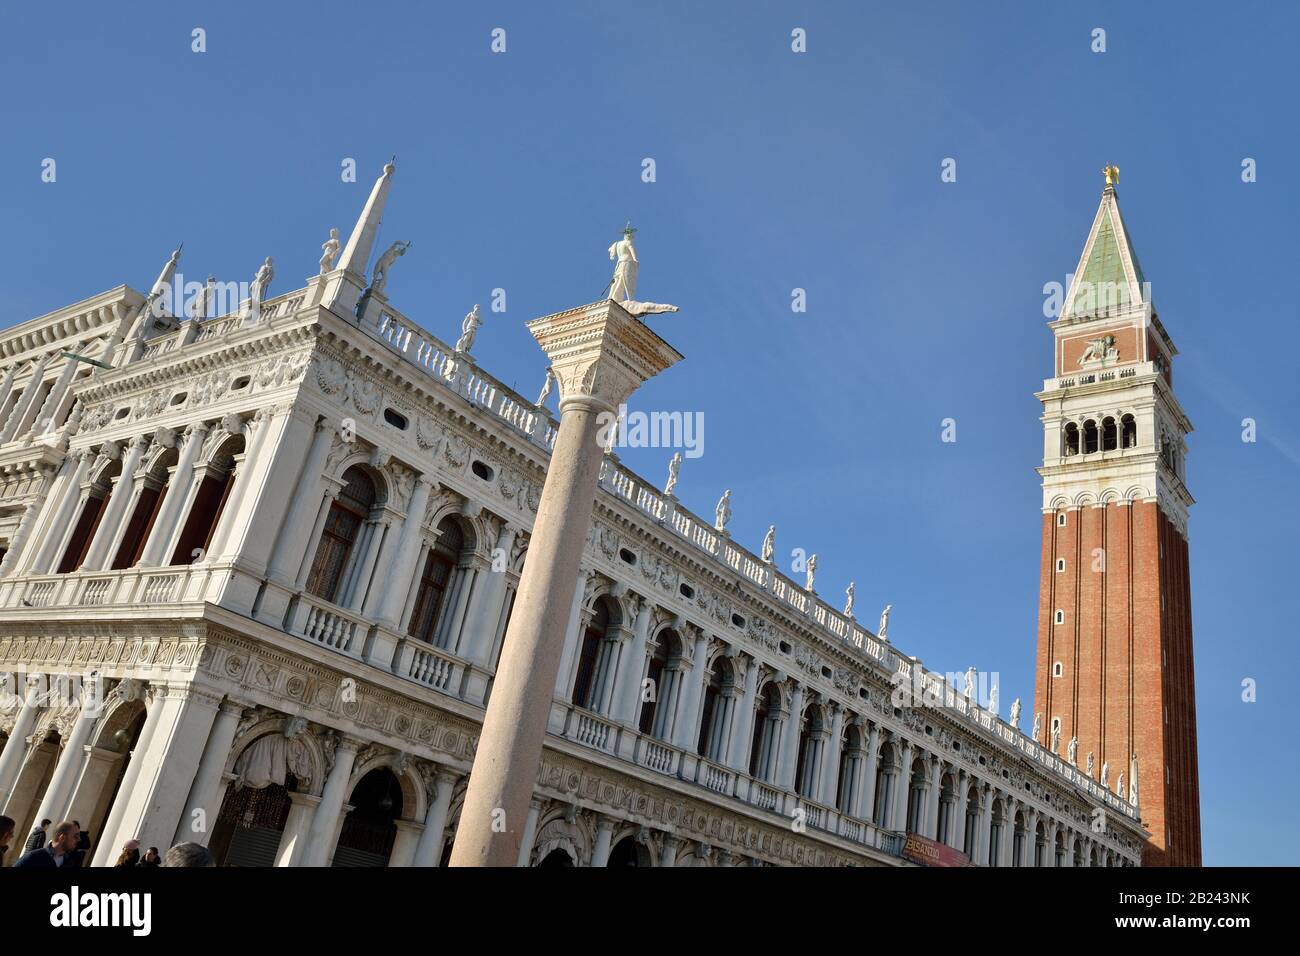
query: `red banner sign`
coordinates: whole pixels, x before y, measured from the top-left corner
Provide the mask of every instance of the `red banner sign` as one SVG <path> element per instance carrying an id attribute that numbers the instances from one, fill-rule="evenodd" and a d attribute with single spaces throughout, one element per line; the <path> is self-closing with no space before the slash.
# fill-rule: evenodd
<path id="1" fill-rule="evenodd" d="M 968 856 L 944 844 L 914 833 L 907 833 L 902 853 L 903 857 L 921 865 L 943 867 L 957 867 L 969 865 Z"/>

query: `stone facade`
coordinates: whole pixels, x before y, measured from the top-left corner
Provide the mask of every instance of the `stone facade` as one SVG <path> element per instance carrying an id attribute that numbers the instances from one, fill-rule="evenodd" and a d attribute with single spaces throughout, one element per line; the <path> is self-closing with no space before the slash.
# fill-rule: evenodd
<path id="1" fill-rule="evenodd" d="M 0 336 L 4 442 L 0 447 L 0 667 L 12 689 L 0 718 L 0 807 L 23 832 L 39 817 L 77 818 L 96 840 L 99 866 L 129 837 L 162 848 L 181 839 L 208 843 L 222 861 L 282 865 L 437 865 L 448 857 L 555 437 L 557 420 L 406 318 L 361 279 L 393 174 L 391 165 L 374 189 L 340 264 L 300 289 L 218 317 L 186 322 L 137 316 L 146 297 L 124 287 L 21 325 Z M 572 602 L 520 863 L 554 865 L 901 865 L 906 832 L 944 843 L 982 865 L 1137 865 L 1146 839 L 1135 805 L 1110 792 L 713 527 L 607 455 Z M 929 706 L 898 705 L 897 682 L 926 689 Z M 66 358 L 64 351 L 97 359 L 108 369 Z"/>

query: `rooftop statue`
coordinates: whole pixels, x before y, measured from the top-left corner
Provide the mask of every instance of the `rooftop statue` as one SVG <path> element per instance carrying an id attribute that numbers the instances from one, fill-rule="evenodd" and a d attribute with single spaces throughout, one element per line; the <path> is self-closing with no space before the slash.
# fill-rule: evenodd
<path id="1" fill-rule="evenodd" d="M 547 367 L 544 384 L 535 404 L 538 408 L 543 407 L 552 389 L 555 379 L 555 374 L 553 368 Z"/>
<path id="2" fill-rule="evenodd" d="M 683 458 L 681 452 L 676 452 L 670 460 L 668 470 L 668 479 L 663 492 L 664 496 L 672 496 L 676 485 L 678 481 Z"/>
<path id="3" fill-rule="evenodd" d="M 887 604 L 881 614 L 878 627 L 877 637 L 882 640 L 888 640 L 887 634 L 890 614 L 892 608 L 892 604 Z"/>
<path id="4" fill-rule="evenodd" d="M 372 293 L 382 293 L 388 279 L 388 271 L 393 263 L 407 252 L 411 245 L 410 241 L 396 241 L 378 258 L 373 268 L 370 286 L 368 291 Z"/>
<path id="5" fill-rule="evenodd" d="M 480 306 L 476 303 L 471 312 L 466 315 L 462 324 L 462 333 L 455 346 L 454 352 L 468 355 L 473 344 L 478 329 L 482 322 L 480 315 Z"/>
<path id="6" fill-rule="evenodd" d="M 1016 698 L 1013 702 L 1011 710 L 1009 722 L 1012 727 L 1018 729 L 1018 724 L 1021 713 L 1022 707 L 1020 698 Z"/>
<path id="7" fill-rule="evenodd" d="M 331 228 L 329 237 L 322 247 L 322 254 L 319 265 L 320 269 L 319 275 L 324 275 L 333 269 L 333 265 L 341 247 L 338 235 L 338 228 Z"/>
<path id="8" fill-rule="evenodd" d="M 855 582 L 850 582 L 846 589 L 846 604 L 843 612 L 846 617 L 853 617 L 853 610 L 855 599 Z"/>
<path id="9" fill-rule="evenodd" d="M 727 489 L 717 504 L 715 511 L 715 530 L 719 532 L 725 532 L 726 526 L 732 515 L 730 504 L 731 489 Z"/>
<path id="10" fill-rule="evenodd" d="M 763 561 L 768 564 L 772 563 L 774 555 L 775 537 L 775 526 L 774 524 L 769 527 L 762 544 L 761 557 Z"/>

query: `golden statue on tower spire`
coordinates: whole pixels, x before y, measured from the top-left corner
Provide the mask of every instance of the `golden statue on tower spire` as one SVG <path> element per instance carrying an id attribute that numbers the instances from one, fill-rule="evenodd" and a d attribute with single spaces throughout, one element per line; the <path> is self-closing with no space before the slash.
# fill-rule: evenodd
<path id="1" fill-rule="evenodd" d="M 1118 166 L 1108 165 L 1103 168 L 1103 173 L 1107 189 L 1118 184 L 1120 176 L 1120 171 Z"/>

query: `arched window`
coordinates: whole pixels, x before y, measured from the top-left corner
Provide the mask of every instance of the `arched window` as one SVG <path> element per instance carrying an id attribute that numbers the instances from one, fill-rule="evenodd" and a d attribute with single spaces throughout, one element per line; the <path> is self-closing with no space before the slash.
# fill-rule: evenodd
<path id="1" fill-rule="evenodd" d="M 1094 420 L 1090 420 L 1085 421 L 1083 429 L 1084 449 L 1084 453 L 1093 453 L 1099 450 L 1099 436 L 1097 424 Z"/>
<path id="2" fill-rule="evenodd" d="M 996 866 L 1000 862 L 1006 824 L 1005 811 L 1002 801 L 998 800 L 993 803 L 987 861 L 988 866 Z"/>
<path id="3" fill-rule="evenodd" d="M 957 797 L 955 780 L 952 774 L 943 774 L 940 784 L 939 817 L 936 833 L 937 839 L 941 842 L 951 846 L 956 843 L 954 830 L 957 824 Z"/>
<path id="4" fill-rule="evenodd" d="M 646 678 L 650 682 L 651 698 L 643 703 L 639 721 L 640 731 L 665 741 L 671 731 L 671 722 L 674 698 L 683 645 L 680 637 L 674 630 L 668 629 L 658 634 L 655 649 L 650 659 Z"/>
<path id="5" fill-rule="evenodd" d="M 611 619 L 607 602 L 603 599 L 597 599 L 592 616 L 583 634 L 578 661 L 577 672 L 571 697 L 572 702 L 577 706 L 591 710 L 598 710 L 598 701 L 594 700 L 597 686 L 596 675 L 602 644 L 605 640 Z"/>
<path id="6" fill-rule="evenodd" d="M 1121 419 L 1122 443 L 1122 448 L 1131 448 L 1137 446 L 1137 432 L 1135 419 L 1132 414 L 1124 414 Z"/>
<path id="7" fill-rule="evenodd" d="M 63 574 L 76 570 L 84 560 L 113 492 L 113 480 L 121 473 L 120 459 L 108 463 L 92 484 L 75 522 L 56 573 Z"/>
<path id="8" fill-rule="evenodd" d="M 728 729 L 735 691 L 732 665 L 726 657 L 720 654 L 714 660 L 707 675 L 702 704 L 699 735 L 697 743 L 697 753 L 707 759 L 719 762 L 725 761 Z"/>
<path id="9" fill-rule="evenodd" d="M 796 789 L 799 794 L 810 799 L 817 799 L 818 779 L 821 769 L 825 736 L 821 707 L 815 704 L 809 706 L 805 711 L 803 719 L 796 765 Z"/>
<path id="10" fill-rule="evenodd" d="M 139 560 L 169 488 L 169 469 L 176 464 L 178 456 L 176 449 L 170 447 L 156 460 L 144 479 L 132 513 L 126 524 L 118 549 L 110 565 L 111 571 L 133 567 Z"/>
<path id="11" fill-rule="evenodd" d="M 781 711 L 781 693 L 776 683 L 768 682 L 760 689 L 754 718 L 749 767 L 749 774 L 756 779 L 770 782 L 775 774 L 779 746 Z"/>
<path id="12" fill-rule="evenodd" d="M 1064 452 L 1065 456 L 1069 456 L 1078 455 L 1080 448 L 1079 440 L 1080 442 L 1079 429 L 1075 422 L 1070 422 L 1065 425 L 1064 434 Z"/>
<path id="13" fill-rule="evenodd" d="M 1045 827 L 1041 821 L 1036 825 L 1034 837 L 1033 862 L 1033 867 L 1042 867 L 1045 865 L 1046 855 L 1045 857 L 1047 843 L 1045 833 Z"/>
<path id="14" fill-rule="evenodd" d="M 340 596 L 340 586 L 350 562 L 354 543 L 375 502 L 376 494 L 374 483 L 360 466 L 352 466 L 343 475 L 345 486 L 331 505 L 312 564 L 306 585 L 306 591 L 327 601 L 336 602 Z"/>
<path id="15" fill-rule="evenodd" d="M 1027 833 L 1024 815 L 1018 812 L 1014 818 L 1012 853 L 1012 866 L 1021 867 L 1025 865 L 1025 845 Z"/>
<path id="16" fill-rule="evenodd" d="M 1113 417 L 1107 416 L 1102 423 L 1102 450 L 1107 451 L 1117 450 L 1118 446 L 1118 434 L 1116 422 Z"/>
<path id="17" fill-rule="evenodd" d="M 200 559 L 208 548 L 224 511 L 236 477 L 236 464 L 233 457 L 244 452 L 244 440 L 242 436 L 233 436 L 223 443 L 206 466 L 202 479 L 170 561 L 171 565 L 188 564 Z"/>
<path id="18" fill-rule="evenodd" d="M 1053 865 L 1059 868 L 1064 866 L 1066 851 L 1064 832 L 1058 829 L 1055 839 Z"/>
<path id="19" fill-rule="evenodd" d="M 444 618 L 450 583 L 458 558 L 464 546 L 464 536 L 457 521 L 448 516 L 437 526 L 438 536 L 433 546 L 429 548 L 422 570 L 408 627 L 408 635 L 433 645 L 439 622 Z"/>
<path id="20" fill-rule="evenodd" d="M 395 821 L 402 817 L 403 797 L 401 785 L 390 769 L 381 767 L 370 771 L 357 784 L 349 800 L 352 808 L 344 819 L 332 861 L 332 867 L 387 867 L 397 832 Z"/>

